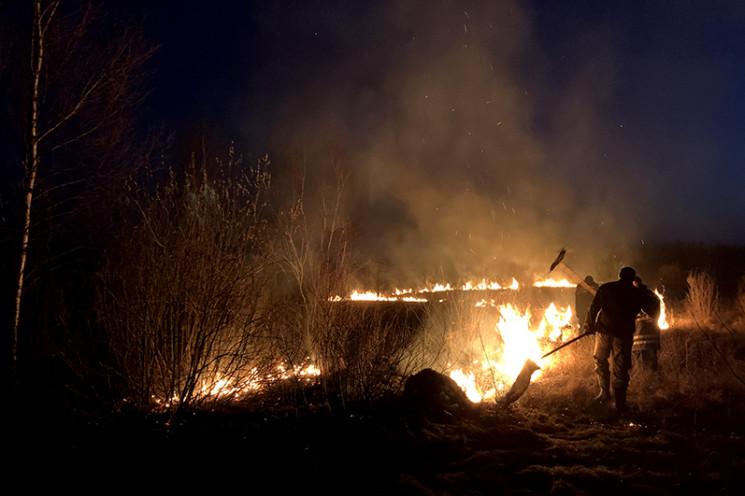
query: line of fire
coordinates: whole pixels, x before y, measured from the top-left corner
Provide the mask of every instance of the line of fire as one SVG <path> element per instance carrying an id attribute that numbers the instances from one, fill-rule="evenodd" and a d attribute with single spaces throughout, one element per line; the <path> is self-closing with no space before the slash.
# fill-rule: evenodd
<path id="1" fill-rule="evenodd" d="M 544 355 L 581 334 L 575 301 L 578 286 L 566 279 L 546 278 L 522 285 L 514 276 L 510 281 L 497 282 L 484 279 L 457 284 L 442 282 L 415 288 L 401 289 L 395 288 L 387 292 L 356 288 L 345 295 L 335 295 L 328 298 L 329 303 L 335 305 L 351 305 L 389 315 L 405 316 L 398 321 L 420 322 L 426 318 L 439 320 L 442 326 L 461 326 L 469 329 L 459 329 L 458 353 L 438 365 L 466 394 L 471 402 L 499 401 L 514 383 L 527 360 L 532 360 L 539 368 L 532 377 L 532 381 L 540 381 L 542 375 L 549 373 L 562 354 Z M 249 394 L 259 392 L 268 385 L 289 379 L 311 381 L 325 372 L 309 358 L 304 364 L 291 367 L 278 363 L 275 373 L 268 376 L 250 374 L 239 382 L 220 376 L 203 379 L 197 396 L 216 399 L 240 399 Z M 661 305 L 658 327 L 663 331 L 670 328 L 663 295 L 655 289 Z M 169 399 L 153 398 L 162 408 L 169 408 L 180 400 L 175 397 Z M 466 320 L 452 316 L 463 313 L 464 308 L 469 309 Z"/>
<path id="2" fill-rule="evenodd" d="M 577 317 L 573 302 L 576 286 L 566 279 L 547 278 L 533 282 L 530 286 L 524 287 L 513 277 L 511 282 L 506 284 L 483 279 L 477 282 L 469 281 L 459 286 L 448 283 L 437 283 L 417 289 L 396 289 L 389 293 L 366 290 L 355 290 L 343 297 L 334 295 L 330 300 L 336 302 L 395 302 L 413 304 L 421 304 L 472 301 L 474 306 L 483 309 L 483 314 L 478 317 L 480 321 L 487 324 L 486 332 L 479 332 L 477 343 L 470 343 L 469 347 L 480 347 L 482 356 L 473 359 L 467 364 L 447 364 L 448 374 L 465 392 L 471 401 L 476 402 L 498 398 L 517 378 L 526 360 L 532 360 L 541 367 L 534 377 L 538 381 L 542 372 L 549 371 L 556 356 L 542 357 L 548 351 L 578 335 Z M 658 325 L 662 331 L 669 328 L 663 295 L 655 288 L 655 293 L 660 300 L 661 308 Z"/>

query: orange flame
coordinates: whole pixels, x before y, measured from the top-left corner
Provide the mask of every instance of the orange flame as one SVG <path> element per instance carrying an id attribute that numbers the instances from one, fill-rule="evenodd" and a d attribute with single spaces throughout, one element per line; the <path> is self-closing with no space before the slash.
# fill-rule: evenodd
<path id="1" fill-rule="evenodd" d="M 337 295 L 329 297 L 328 301 L 334 302 L 347 301 L 394 301 L 425 302 L 429 299 L 417 295 L 428 294 L 452 292 L 457 290 L 466 291 L 475 291 L 518 290 L 520 285 L 514 276 L 510 285 L 504 286 L 497 282 L 493 281 L 489 281 L 485 278 L 478 282 L 469 281 L 459 286 L 455 286 L 450 283 L 437 283 L 417 289 L 396 289 L 390 294 L 381 293 L 373 291 L 353 290 L 350 294 L 345 297 Z"/>
<path id="2" fill-rule="evenodd" d="M 512 385 L 527 359 L 532 359 L 544 369 L 551 367 L 552 357 L 541 358 L 556 342 L 564 339 L 563 332 L 569 325 L 572 315 L 572 308 L 560 309 L 552 302 L 544 311 L 544 315 L 536 327 L 531 327 L 531 314 L 529 310 L 522 312 L 515 306 L 510 304 L 498 306 L 499 318 L 495 330 L 500 344 L 488 349 L 484 348 L 485 362 L 476 362 L 468 369 L 456 369 L 450 372 L 450 377 L 464 390 L 471 401 L 478 402 L 496 397 L 497 393 Z M 476 305 L 487 306 L 487 302 L 483 300 Z M 541 375 L 539 370 L 533 378 L 537 378 Z"/>
<path id="3" fill-rule="evenodd" d="M 669 329 L 670 326 L 666 318 L 666 308 L 663 296 L 655 288 L 654 292 L 660 301 L 660 315 L 658 321 L 658 325 L 661 330 Z"/>
<path id="4" fill-rule="evenodd" d="M 577 285 L 570 283 L 567 279 L 557 280 L 550 278 L 535 282 L 533 287 L 541 287 L 564 288 L 572 288 Z"/>
<path id="5" fill-rule="evenodd" d="M 313 364 L 299 365 L 289 369 L 281 362 L 275 369 L 277 373 L 261 377 L 255 367 L 245 377 L 239 378 L 227 377 L 218 372 L 211 378 L 207 377 L 201 380 L 201 384 L 198 390 L 194 392 L 194 399 L 210 398 L 215 399 L 238 399 L 252 392 L 258 391 L 275 382 L 293 377 L 308 381 L 320 375 L 321 371 Z M 180 402 L 181 398 L 177 394 L 169 399 L 161 398 L 152 394 L 151 398 L 158 409 L 168 409 Z"/>

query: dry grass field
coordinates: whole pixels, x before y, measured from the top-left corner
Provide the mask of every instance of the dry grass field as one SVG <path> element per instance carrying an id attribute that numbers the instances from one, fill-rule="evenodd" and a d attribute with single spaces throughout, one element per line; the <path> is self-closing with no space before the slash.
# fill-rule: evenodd
<path id="1" fill-rule="evenodd" d="M 55 473 L 57 487 L 76 486 L 83 480 L 121 481 L 121 485 L 146 483 L 154 489 L 205 488 L 279 494 L 318 491 L 328 494 L 720 494 L 742 494 L 745 486 L 745 332 L 738 308 L 715 307 L 708 321 L 701 319 L 707 302 L 692 305 L 697 295 L 670 305 L 672 327 L 663 331 L 659 370 L 653 372 L 634 366 L 629 393 L 629 409 L 621 415 L 611 407 L 592 404 L 596 389 L 592 358 L 592 338 L 585 338 L 557 353 L 554 366 L 532 383 L 522 398 L 504 410 L 492 400 L 463 406 L 442 402 L 425 405 L 408 403 L 402 395 L 403 376 L 366 399 L 352 382 L 371 373 L 345 374 L 340 369 L 334 379 L 279 384 L 251 400 L 187 412 L 144 415 L 122 413 L 103 422 L 93 419 L 59 427 L 45 415 L 21 419 L 12 437 L 17 440 L 17 467 L 33 463 Z M 421 309 L 393 320 L 399 326 L 424 332 L 427 315 Z M 370 347 L 353 356 L 383 361 Z M 382 322 L 368 317 L 368 331 Z M 404 357 L 391 349 L 388 358 Z M 388 381 L 392 378 L 378 373 L 374 377 Z"/>

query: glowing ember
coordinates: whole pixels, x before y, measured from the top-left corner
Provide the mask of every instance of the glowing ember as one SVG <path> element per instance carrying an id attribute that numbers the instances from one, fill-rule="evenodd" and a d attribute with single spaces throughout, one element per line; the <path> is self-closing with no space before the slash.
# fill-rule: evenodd
<path id="1" fill-rule="evenodd" d="M 228 377 L 224 377 L 218 372 L 212 381 L 203 380 L 200 392 L 197 395 L 197 397 L 211 397 L 215 398 L 232 397 L 237 397 L 250 391 L 254 391 L 261 388 L 261 384 L 254 369 L 249 376 L 238 381 Z"/>
<path id="2" fill-rule="evenodd" d="M 227 377 L 218 372 L 211 379 L 203 379 L 199 388 L 193 394 L 195 400 L 208 398 L 217 400 L 226 399 L 237 399 L 249 393 L 259 391 L 278 381 L 294 377 L 309 381 L 313 378 L 321 375 L 321 371 L 313 364 L 296 366 L 289 369 L 283 364 L 279 364 L 276 368 L 277 373 L 261 377 L 255 368 L 242 378 Z M 152 399 L 154 404 L 163 409 L 168 409 L 182 400 L 176 395 L 167 400 L 153 395 Z"/>

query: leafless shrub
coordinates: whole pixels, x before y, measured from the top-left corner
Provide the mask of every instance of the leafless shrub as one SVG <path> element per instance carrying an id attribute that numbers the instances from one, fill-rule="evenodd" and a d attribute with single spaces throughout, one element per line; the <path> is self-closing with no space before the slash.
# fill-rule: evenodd
<path id="1" fill-rule="evenodd" d="M 692 271 L 688 276 L 686 280 L 688 286 L 685 303 L 688 312 L 695 322 L 703 326 L 707 326 L 713 323 L 720 306 L 716 284 L 712 277 L 705 272 L 699 271 Z"/>
<path id="2" fill-rule="evenodd" d="M 745 407 L 742 394 L 745 387 L 741 378 L 745 376 L 745 345 L 738 335 L 717 330 L 707 331 L 708 337 L 703 337 L 697 328 L 674 326 L 662 332 L 662 344 L 659 356 L 659 366 L 656 371 L 643 368 L 635 361 L 631 373 L 629 400 L 635 418 L 642 420 L 648 416 L 653 425 L 663 425 L 668 422 L 684 422 L 694 429 L 705 417 L 718 419 L 726 430 L 726 421 L 736 426 Z M 558 352 L 549 370 L 534 379 L 533 383 L 520 401 L 520 405 L 545 411 L 554 410 L 558 412 L 585 410 L 594 416 L 604 414 L 601 410 L 591 408 L 593 398 L 598 392 L 593 356 L 593 338 L 585 338 Z M 612 414 L 612 408 L 606 413 Z"/>
<path id="3" fill-rule="evenodd" d="M 314 402 L 344 408 L 351 402 L 374 400 L 394 388 L 398 379 L 397 367 L 405 352 L 404 341 L 409 338 L 396 319 L 390 320 L 380 308 L 365 308 L 364 304 L 330 301 L 330 297 L 344 293 L 349 275 L 354 269 L 347 254 L 349 242 L 349 227 L 344 213 L 345 173 L 337 166 L 332 181 L 326 181 L 312 193 L 307 193 L 305 171 L 298 172 L 295 178 L 295 196 L 289 206 L 279 214 L 273 256 L 281 270 L 284 292 L 282 299 L 286 303 L 275 333 L 277 350 L 283 361 L 289 364 L 312 363 L 322 372 L 315 380 L 313 396 L 309 396 L 308 381 L 298 381 L 295 396 L 309 406 Z"/>
<path id="4" fill-rule="evenodd" d="M 100 274 L 98 301 L 99 323 L 109 336 L 111 356 L 127 387 L 125 396 L 133 400 L 139 408 L 151 408 L 155 402 L 172 410 L 191 407 L 221 398 L 219 391 L 231 394 L 270 372 L 273 362 L 268 337 L 274 305 L 268 285 L 270 260 L 262 211 L 269 180 L 265 159 L 241 172 L 244 165 L 231 151 L 226 161 L 218 161 L 217 173 L 208 174 L 206 164 L 193 159 L 183 181 L 177 181 L 174 173 L 152 198 L 143 202 L 132 200 L 139 213 L 139 223 L 120 237 L 117 249 L 112 251 Z"/>
<path id="5" fill-rule="evenodd" d="M 341 400 L 360 401 L 367 403 L 376 400 L 397 389 L 401 384 L 400 366 L 406 355 L 406 345 L 415 329 L 410 327 L 395 314 L 395 309 L 377 308 L 370 308 L 365 305 L 352 303 L 339 310 L 330 322 L 331 326 L 328 332 L 319 332 L 318 347 L 321 352 L 319 357 L 324 365 L 326 385 L 333 391 L 338 391 Z"/>
<path id="6" fill-rule="evenodd" d="M 744 385 L 742 378 L 745 372 L 745 350 L 743 342 L 737 335 L 716 329 L 712 330 L 675 327 L 662 333 L 662 347 L 660 353 L 660 370 L 656 372 L 643 372 L 651 376 L 646 378 L 640 369 L 632 379 L 643 379 L 638 383 L 641 388 L 639 398 L 641 405 L 648 408 L 676 407 L 694 412 L 702 412 L 712 410 L 720 410 L 724 407 L 735 410 L 745 407 L 737 398 L 741 398 Z"/>
<path id="7" fill-rule="evenodd" d="M 739 318 L 737 319 L 741 325 L 745 325 L 745 275 L 741 277 L 738 286 L 738 288 L 735 300 L 735 313 Z"/>

